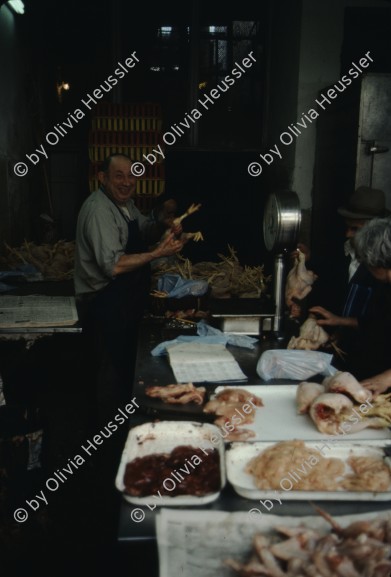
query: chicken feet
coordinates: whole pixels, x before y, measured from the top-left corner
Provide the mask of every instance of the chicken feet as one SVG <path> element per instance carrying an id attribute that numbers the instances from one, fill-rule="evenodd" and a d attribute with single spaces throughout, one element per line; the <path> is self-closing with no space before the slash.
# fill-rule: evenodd
<path id="1" fill-rule="evenodd" d="M 201 205 L 202 204 L 197 204 L 192 203 L 185 213 L 181 215 L 181 216 L 174 219 L 173 224 L 175 226 L 179 225 L 184 219 L 200 209 Z"/>

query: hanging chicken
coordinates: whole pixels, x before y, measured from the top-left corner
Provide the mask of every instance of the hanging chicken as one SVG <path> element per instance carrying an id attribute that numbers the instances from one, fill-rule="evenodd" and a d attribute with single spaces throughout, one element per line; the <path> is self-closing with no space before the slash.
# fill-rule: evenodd
<path id="1" fill-rule="evenodd" d="M 313 272 L 306 269 L 305 262 L 305 254 L 298 249 L 294 264 L 292 268 L 287 275 L 285 291 L 285 297 L 286 305 L 290 308 L 295 304 L 295 300 L 302 300 L 309 294 L 312 289 L 312 285 L 317 278 L 317 275 Z"/>

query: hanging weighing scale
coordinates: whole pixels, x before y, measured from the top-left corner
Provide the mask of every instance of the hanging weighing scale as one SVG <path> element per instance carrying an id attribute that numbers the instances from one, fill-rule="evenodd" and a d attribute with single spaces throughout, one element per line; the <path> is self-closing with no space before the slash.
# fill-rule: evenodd
<path id="1" fill-rule="evenodd" d="M 297 193 L 290 191 L 281 191 L 270 194 L 267 200 L 264 211 L 263 230 L 264 242 L 267 250 L 275 254 L 274 265 L 274 277 L 273 292 L 275 304 L 275 314 L 273 322 L 273 331 L 278 335 L 281 331 L 281 326 L 283 315 L 284 300 L 285 264 L 284 254 L 289 250 L 294 250 L 296 247 L 301 221 L 301 215 L 299 199 Z"/>

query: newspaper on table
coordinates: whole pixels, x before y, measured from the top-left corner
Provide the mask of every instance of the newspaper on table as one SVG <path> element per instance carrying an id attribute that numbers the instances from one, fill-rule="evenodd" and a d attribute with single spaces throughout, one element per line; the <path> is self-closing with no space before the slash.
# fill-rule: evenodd
<path id="1" fill-rule="evenodd" d="M 39 295 L 19 296 L 6 295 L 0 297 L 0 328 L 11 328 L 65 326 L 73 326 L 78 320 L 77 310 L 74 297 L 68 296 L 43 296 Z"/>
<path id="2" fill-rule="evenodd" d="M 247 377 L 242 371 L 239 365 L 233 356 L 226 348 L 224 344 L 209 344 L 193 342 L 187 342 L 172 345 L 167 347 L 170 363 L 176 379 L 178 383 L 197 382 L 211 382 L 242 381 L 247 380 Z"/>
<path id="3" fill-rule="evenodd" d="M 219 511 L 203 511 L 162 509 L 156 518 L 156 527 L 159 555 L 160 577 L 172 577 L 178 575 L 182 577 L 232 577 L 235 573 L 223 563 L 228 559 L 234 559 L 240 562 L 247 562 L 253 549 L 252 542 L 255 533 L 276 534 L 274 528 L 280 526 L 296 527 L 302 525 L 316 529 L 326 534 L 330 532 L 330 524 L 320 516 L 295 517 L 266 514 L 251 515 L 247 512 L 230 513 Z M 343 528 L 353 521 L 378 518 L 391 519 L 391 510 L 385 511 L 339 516 L 335 518 Z"/>

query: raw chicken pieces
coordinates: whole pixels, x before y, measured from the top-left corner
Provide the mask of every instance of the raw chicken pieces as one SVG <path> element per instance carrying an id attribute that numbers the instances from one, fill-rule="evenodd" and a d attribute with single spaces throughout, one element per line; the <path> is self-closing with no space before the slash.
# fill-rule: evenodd
<path id="1" fill-rule="evenodd" d="M 353 408 L 353 404 L 351 400 L 344 395 L 331 393 L 323 393 L 311 404 L 309 412 L 312 419 L 320 432 L 330 434 L 338 434 L 338 426 L 340 425 L 339 416 L 345 414 L 349 414 Z"/>
<path id="2" fill-rule="evenodd" d="M 372 393 L 358 382 L 353 375 L 347 372 L 338 371 L 332 376 L 326 377 L 321 384 L 310 382 L 302 382 L 297 386 L 296 399 L 297 410 L 299 414 L 308 413 L 320 432 L 332 435 L 355 433 L 368 427 L 373 428 L 380 428 L 389 427 L 391 423 L 391 393 L 387 395 L 379 395 L 374 399 Z"/>
<path id="3" fill-rule="evenodd" d="M 327 392 L 336 393 L 342 393 L 351 397 L 357 402 L 362 403 L 372 399 L 372 393 L 367 389 L 361 385 L 351 373 L 338 371 L 335 375 L 328 377 L 323 380 L 323 384 L 326 388 Z"/>
<path id="4" fill-rule="evenodd" d="M 333 527 L 333 532 L 326 532 L 315 523 L 315 528 L 309 527 L 310 521 L 294 526 L 276 526 L 273 531 L 262 528 L 253 537 L 251 554 L 246 564 L 231 558 L 225 560 L 224 565 L 234 570 L 236 575 L 243 577 L 302 577 L 306 576 L 321 577 L 389 577 L 391 569 L 390 553 L 391 549 L 391 519 L 389 514 L 382 514 L 371 520 L 359 520 L 340 526 L 337 520 L 318 507 L 313 505 L 320 514 Z"/>
<path id="5" fill-rule="evenodd" d="M 316 398 L 325 392 L 325 387 L 321 384 L 309 382 L 301 382 L 298 386 L 296 392 L 296 399 L 297 409 L 299 414 L 303 414 L 308 412 L 311 405 Z"/>
<path id="6" fill-rule="evenodd" d="M 341 427 L 344 432 L 354 433 L 369 427 L 374 428 L 381 428 L 385 426 L 384 420 L 376 416 L 366 419 L 363 414 L 359 421 L 360 414 L 356 411 L 359 417 L 356 417 L 354 411 L 355 406 L 349 397 L 340 393 L 323 393 L 316 398 L 312 403 L 309 410 L 309 414 L 320 432 L 332 435 L 336 435 L 341 434 Z"/>

